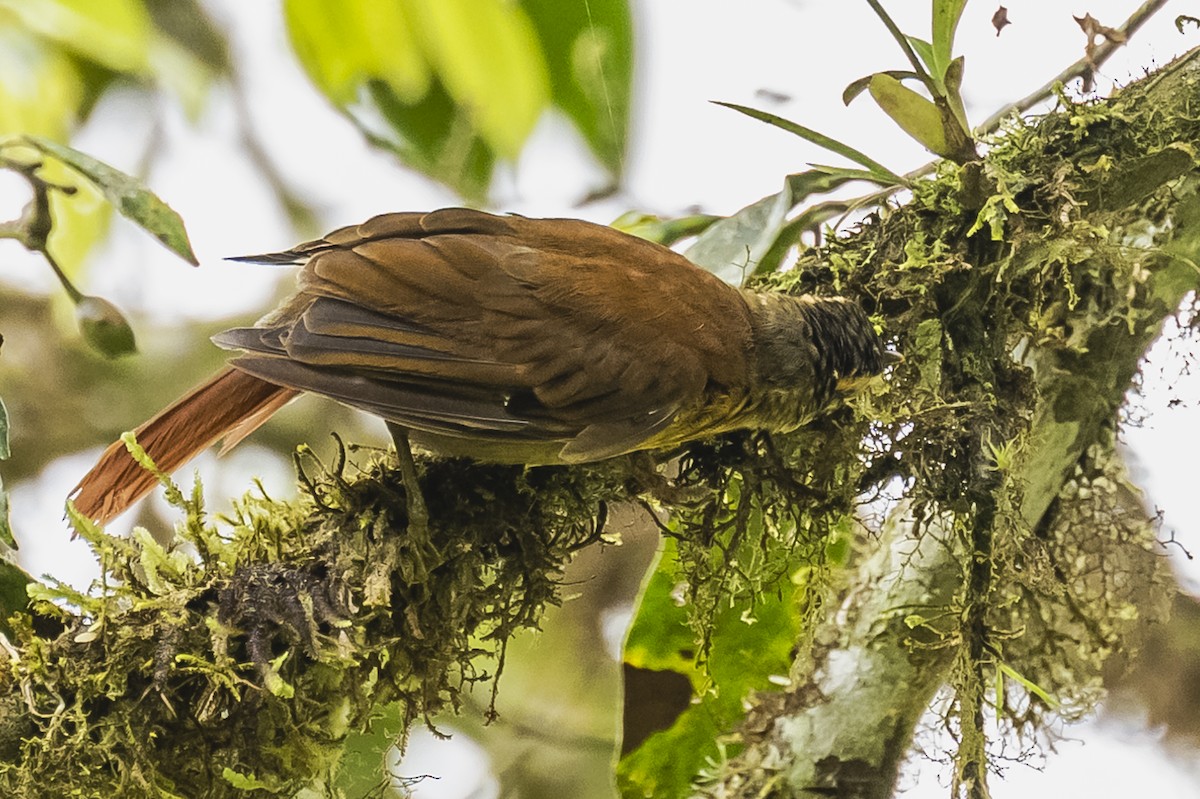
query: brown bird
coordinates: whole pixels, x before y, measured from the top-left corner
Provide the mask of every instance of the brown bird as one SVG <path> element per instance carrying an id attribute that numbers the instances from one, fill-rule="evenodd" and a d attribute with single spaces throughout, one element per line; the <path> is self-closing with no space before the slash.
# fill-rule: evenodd
<path id="1" fill-rule="evenodd" d="M 137 440 L 164 472 L 176 469 L 220 438 L 231 448 L 301 391 L 312 391 L 376 415 L 433 452 L 505 463 L 564 464 L 596 461 L 632 451 L 658 449 L 736 429 L 794 430 L 826 406 L 838 391 L 882 371 L 888 356 L 864 311 L 850 300 L 737 290 L 667 248 L 600 225 L 569 219 L 533 219 L 446 208 L 435 212 L 385 214 L 281 253 L 233 259 L 257 263 L 302 265 L 297 293 L 252 327 L 232 329 L 213 338 L 220 347 L 242 351 L 224 369 L 135 430 Z M 103 523 L 126 509 L 157 483 L 117 442 L 110 446 L 73 492 L 76 509 Z"/>

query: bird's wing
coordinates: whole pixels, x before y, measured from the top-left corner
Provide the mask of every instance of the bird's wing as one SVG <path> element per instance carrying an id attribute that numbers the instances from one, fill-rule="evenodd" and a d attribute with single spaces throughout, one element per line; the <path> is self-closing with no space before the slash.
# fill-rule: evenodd
<path id="1" fill-rule="evenodd" d="M 591 460 L 631 449 L 669 423 L 678 409 L 699 399 L 706 389 L 734 389 L 748 382 L 749 312 L 739 293 L 670 250 L 601 226 L 575 220 L 542 220 L 496 216 L 464 209 L 448 209 L 427 214 L 387 214 L 283 253 L 246 259 L 276 263 L 303 262 L 299 292 L 283 309 L 255 326 L 217 336 L 219 345 L 247 351 L 233 365 L 269 381 L 330 396 L 404 426 L 446 435 L 517 441 L 563 440 L 566 460 Z"/>

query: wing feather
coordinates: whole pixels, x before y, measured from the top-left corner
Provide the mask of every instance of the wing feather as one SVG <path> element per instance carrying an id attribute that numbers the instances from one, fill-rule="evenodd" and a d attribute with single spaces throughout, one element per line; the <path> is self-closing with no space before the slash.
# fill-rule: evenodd
<path id="1" fill-rule="evenodd" d="M 324 394 L 413 429 L 452 436 L 564 442 L 563 459 L 592 459 L 626 451 L 665 427 L 681 408 L 698 403 L 706 390 L 735 390 L 748 383 L 749 311 L 739 293 L 671 251 L 605 227 L 579 221 L 500 217 L 465 209 L 446 209 L 428 214 L 387 214 L 276 255 L 253 257 L 270 262 L 303 261 L 299 294 L 256 327 L 229 331 L 215 338 L 219 345 L 248 352 L 233 362 L 237 368 L 278 384 Z"/>

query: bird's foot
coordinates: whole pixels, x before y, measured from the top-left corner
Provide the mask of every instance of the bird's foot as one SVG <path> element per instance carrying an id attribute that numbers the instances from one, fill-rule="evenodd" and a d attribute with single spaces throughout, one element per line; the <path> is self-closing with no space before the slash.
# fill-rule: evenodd
<path id="1" fill-rule="evenodd" d="M 405 490 L 408 529 L 423 539 L 428 530 L 429 515 L 417 475 L 416 467 L 407 432 L 404 428 L 389 425 L 396 449 L 401 474 Z"/>

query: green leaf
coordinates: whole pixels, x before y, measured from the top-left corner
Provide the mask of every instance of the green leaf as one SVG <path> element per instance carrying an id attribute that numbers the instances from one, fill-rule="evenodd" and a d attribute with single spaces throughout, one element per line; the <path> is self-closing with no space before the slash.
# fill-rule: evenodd
<path id="1" fill-rule="evenodd" d="M 634 211 L 630 211 L 623 214 L 611 223 L 611 227 L 649 241 L 669 246 L 683 239 L 701 234 L 724 217 L 702 214 L 692 215 L 684 217 L 664 219 L 656 215 Z"/>
<path id="2" fill-rule="evenodd" d="M 7 410 L 2 399 L 0 399 L 0 460 L 6 459 L 10 456 L 9 423 Z"/>
<path id="3" fill-rule="evenodd" d="M 436 3 L 419 0 L 350 0 L 335 4 L 319 0 L 286 0 L 284 9 L 292 46 L 315 84 L 356 122 L 370 143 L 392 150 L 406 163 L 447 184 L 465 196 L 479 200 L 485 195 L 497 158 L 514 159 L 551 98 L 550 75 L 536 30 L 524 10 L 505 0 L 448 0 Z"/>
<path id="4" fill-rule="evenodd" d="M 953 58 L 953 47 L 956 30 L 966 4 L 966 0 L 932 0 L 932 53 L 934 66 L 931 70 L 934 77 L 940 81 L 944 79 L 948 68 Z"/>
<path id="5" fill-rule="evenodd" d="M 935 81 L 940 79 L 937 68 L 937 63 L 934 51 L 933 45 L 929 42 L 914 36 L 908 36 L 907 40 L 909 44 L 931 74 Z"/>
<path id="6" fill-rule="evenodd" d="M 549 74 L 534 27 L 522 9 L 502 0 L 439 0 L 435 2 L 411 2 L 421 45 L 449 94 L 467 113 L 481 138 L 501 157 L 515 159 L 532 128 L 549 102 Z"/>
<path id="7" fill-rule="evenodd" d="M 0 0 L 0 17 L 7 13 L 13 15 L 19 23 L 31 31 L 70 50 L 80 56 L 115 72 L 138 74 L 147 74 L 153 29 L 149 16 L 138 0 Z"/>
<path id="8" fill-rule="evenodd" d="M 844 105 L 848 105 L 864 91 L 868 88 L 873 74 L 865 76 L 854 81 L 843 90 L 842 98 Z M 899 80 L 913 79 L 920 80 L 921 76 L 914 72 L 905 70 L 888 70 L 883 72 Z"/>
<path id="9" fill-rule="evenodd" d="M 96 350 L 107 357 L 116 357 L 136 352 L 136 342 L 132 328 L 118 308 L 106 299 L 93 296 L 85 296 L 76 303 L 76 319 L 84 339 Z"/>
<path id="10" fill-rule="evenodd" d="M 652 796 L 656 799 L 690 796 L 693 779 L 708 761 L 721 758 L 719 737 L 735 727 L 744 717 L 743 701 L 754 691 L 770 689 L 773 676 L 786 675 L 800 624 L 790 582 L 756 600 L 753 620 L 745 618 L 741 607 L 727 609 L 715 620 L 711 653 L 706 674 L 695 665 L 695 644 L 685 610 L 673 598 L 677 579 L 674 541 L 667 539 L 660 563 L 648 582 L 625 648 L 625 662 L 643 668 L 676 670 L 689 678 L 701 695 L 668 729 L 651 735 L 643 744 L 622 758 L 618 766 L 618 783 L 623 796 Z M 709 678 L 720 690 L 708 690 Z"/>
<path id="11" fill-rule="evenodd" d="M 715 104 L 726 107 L 791 133 L 840 155 L 862 166 L 877 176 L 879 180 L 892 184 L 908 185 L 906 180 L 863 153 L 845 144 L 799 124 L 770 113 L 740 105 L 721 101 L 711 101 Z"/>
<path id="12" fill-rule="evenodd" d="M 274 786 L 257 778 L 253 773 L 246 774 L 227 767 L 222 770 L 222 777 L 231 785 L 235 788 L 245 791 L 258 790 L 265 790 L 275 793 Z"/>
<path id="13" fill-rule="evenodd" d="M 748 276 L 762 271 L 762 259 L 774 248 L 782 230 L 786 227 L 788 213 L 809 196 L 830 191 L 850 180 L 815 169 L 789 176 L 781 192 L 766 197 L 711 225 L 685 253 L 689 260 L 713 273 L 731 285 L 742 285 Z"/>
<path id="14" fill-rule="evenodd" d="M 965 60 L 963 56 L 959 57 L 950 62 L 944 77 L 945 96 L 963 137 L 970 139 L 970 129 L 961 92 L 961 88 L 965 66 Z"/>
<path id="15" fill-rule="evenodd" d="M 17 544 L 11 528 L 10 517 L 10 510 L 8 494 L 0 480 L 0 541 L 13 549 L 17 549 Z M 0 601 L 5 598 L 3 593 L 4 585 L 0 579 Z M 0 619 L 7 617 L 9 611 L 0 615 Z M 4 610 L 4 606 L 0 606 L 0 611 Z"/>
<path id="16" fill-rule="evenodd" d="M 884 73 L 876 73 L 871 79 L 869 90 L 872 96 L 884 111 L 909 135 L 935 154 L 945 157 L 952 157 L 944 130 L 941 112 L 932 101 L 904 86 L 896 79 Z"/>
<path id="17" fill-rule="evenodd" d="M 1039 698 L 1051 708 L 1058 708 L 1059 702 L 1055 699 L 1043 688 L 1022 675 L 1010 666 L 1000 661 L 997 665 L 998 671 L 1009 678 L 1015 680 L 1027 690 Z"/>
<path id="18" fill-rule="evenodd" d="M 425 97 L 417 104 L 406 104 L 393 93 L 389 85 L 381 81 L 373 81 L 366 87 L 375 110 L 362 116 L 356 109 L 349 112 L 372 144 L 394 151 L 407 164 L 448 185 L 465 197 L 480 199 L 486 195 L 496 160 L 496 154 L 473 130 L 471 121 L 462 109 L 457 106 L 436 78 Z M 387 129 L 381 129 L 374 121 L 379 116 L 387 123 Z"/>
<path id="19" fill-rule="evenodd" d="M 180 257 L 194 265 L 199 264 L 191 248 L 182 219 L 165 203 L 133 177 L 77 150 L 39 136 L 23 136 L 22 141 L 44 153 L 54 157 L 91 181 L 120 213 L 146 230 Z"/>
<path id="20" fill-rule="evenodd" d="M 843 182 L 857 180 L 871 182 L 886 187 L 901 185 L 894 181 L 886 179 L 874 172 L 869 171 L 814 163 L 812 166 L 813 170 L 829 177 L 839 179 Z"/>
<path id="21" fill-rule="evenodd" d="M 559 0 L 519 0 L 537 32 L 549 71 L 552 102 L 570 118 L 596 156 L 612 175 L 619 177 L 623 171 L 633 77 L 633 26 L 627 0 L 593 0 L 564 3 Z"/>
<path id="22" fill-rule="evenodd" d="M 297 56 L 315 84 L 338 106 L 347 106 L 361 99 L 366 82 L 376 80 L 384 82 L 402 103 L 418 102 L 427 92 L 432 77 L 432 68 L 419 48 L 410 3 L 393 0 L 355 0 L 334 4 L 321 0 L 285 0 L 283 10 L 289 36 Z"/>

